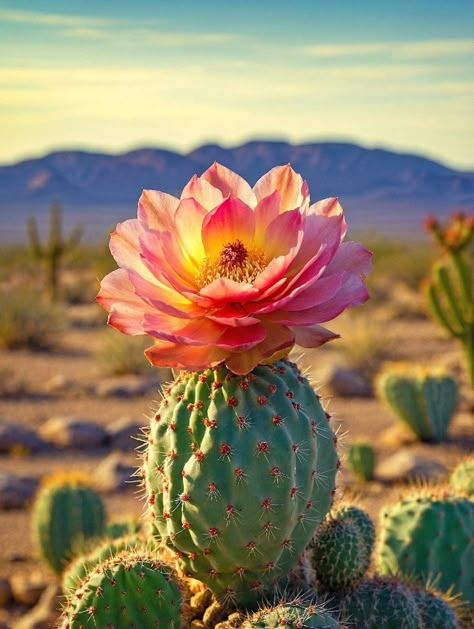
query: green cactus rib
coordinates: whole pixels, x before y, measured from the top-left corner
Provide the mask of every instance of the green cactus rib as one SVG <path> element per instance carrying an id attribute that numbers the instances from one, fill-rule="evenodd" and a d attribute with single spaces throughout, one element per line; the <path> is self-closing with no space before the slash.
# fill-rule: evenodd
<path id="1" fill-rule="evenodd" d="M 213 592 L 226 602 L 250 606 L 294 566 L 316 527 L 328 511 L 334 493 L 335 477 L 339 464 L 335 445 L 336 439 L 329 425 L 328 418 L 312 388 L 293 363 L 280 361 L 270 366 L 259 366 L 246 377 L 236 376 L 223 367 L 198 373 L 184 373 L 168 388 L 151 424 L 143 471 L 149 506 L 156 531 L 177 554 L 186 572 L 206 583 Z"/>
<path id="2" fill-rule="evenodd" d="M 376 577 L 370 579 L 363 580 L 342 599 L 342 615 L 349 625 L 362 629 L 423 629 L 422 619 L 415 600 L 410 591 L 403 582 L 396 579 Z"/>
<path id="3" fill-rule="evenodd" d="M 311 560 L 320 584 L 325 590 L 335 591 L 353 587 L 365 574 L 369 567 L 375 536 L 375 528 L 370 518 L 366 513 L 354 506 L 344 506 L 328 516 L 320 525 L 309 545 L 312 551 Z"/>
<path id="4" fill-rule="evenodd" d="M 400 370 L 387 370 L 379 376 L 377 385 L 380 396 L 417 437 L 424 441 L 440 441 L 445 437 L 457 403 L 457 388 L 455 380 L 450 375 L 431 373 L 411 373 L 409 368 L 406 373 Z"/>
<path id="5" fill-rule="evenodd" d="M 90 487 L 72 484 L 56 485 L 47 485 L 41 490 L 36 499 L 33 510 L 33 524 L 41 556 L 57 574 L 61 573 L 65 566 L 72 558 L 76 554 L 82 550 L 85 542 L 90 539 L 100 537 L 103 533 L 105 525 L 105 506 L 100 496 Z"/>
<path id="6" fill-rule="evenodd" d="M 97 566 L 87 574 L 76 591 L 68 597 L 59 624 L 60 629 L 94 629 L 110 627 L 123 628 L 128 627 L 145 628 L 157 627 L 165 629 L 179 629 L 181 625 L 180 617 L 182 602 L 182 596 L 172 569 L 163 562 L 156 560 L 153 555 L 144 551 L 131 552 L 124 551 Z"/>
<path id="7" fill-rule="evenodd" d="M 251 629 L 255 628 L 268 629 L 333 629 L 337 629 L 341 626 L 337 620 L 326 610 L 324 606 L 317 603 L 309 604 L 296 600 L 291 602 L 283 602 L 271 607 L 259 610 L 244 622 L 242 629 Z"/>
<path id="8" fill-rule="evenodd" d="M 411 589 L 414 599 L 421 617 L 422 627 L 428 629 L 458 629 L 459 625 L 457 614 L 451 605 L 442 597 L 426 590 L 420 587 L 420 588 Z"/>
<path id="9" fill-rule="evenodd" d="M 366 481 L 373 479 L 375 464 L 375 453 L 373 448 L 368 444 L 361 442 L 354 442 L 349 447 L 347 454 L 347 464 L 349 468 L 359 480 Z"/>
<path id="10" fill-rule="evenodd" d="M 422 584 L 432 581 L 440 591 L 457 594 L 474 606 L 474 503 L 466 498 L 447 495 L 434 496 L 419 494 L 414 494 L 387 508 L 381 513 L 380 528 L 380 538 L 377 554 L 377 567 L 381 574 L 404 573 Z"/>
<path id="11" fill-rule="evenodd" d="M 467 497 L 474 498 L 474 457 L 458 464 L 450 476 L 449 482 L 454 491 L 467 494 Z"/>

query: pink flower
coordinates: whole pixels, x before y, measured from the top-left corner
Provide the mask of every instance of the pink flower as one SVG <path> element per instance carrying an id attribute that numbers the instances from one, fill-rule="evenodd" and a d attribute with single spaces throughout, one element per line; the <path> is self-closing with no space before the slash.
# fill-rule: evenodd
<path id="1" fill-rule="evenodd" d="M 310 205 L 308 186 L 290 165 L 274 167 L 252 187 L 240 176 L 215 162 L 201 177 L 194 176 L 185 187 L 179 199 L 159 191 L 144 190 L 138 203 L 138 217 L 119 224 L 111 236 L 110 249 L 120 268 L 104 277 L 97 300 L 109 311 L 108 324 L 127 334 L 152 336 L 156 343 L 145 352 L 153 365 L 198 370 L 224 363 L 236 374 L 246 374 L 258 364 L 270 361 L 288 353 L 295 343 L 305 347 L 316 347 L 338 336 L 319 324 L 337 317 L 348 306 L 361 304 L 369 298 L 364 279 L 371 267 L 371 253 L 356 242 L 342 242 L 347 229 L 342 208 L 336 198 L 328 198 Z"/>

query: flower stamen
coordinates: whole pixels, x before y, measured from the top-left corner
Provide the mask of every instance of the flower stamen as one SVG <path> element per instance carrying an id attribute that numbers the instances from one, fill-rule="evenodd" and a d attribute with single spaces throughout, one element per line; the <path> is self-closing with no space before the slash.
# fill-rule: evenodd
<path id="1" fill-rule="evenodd" d="M 268 263 L 264 252 L 260 249 L 252 247 L 248 248 L 241 240 L 237 239 L 225 244 L 218 257 L 210 258 L 205 258 L 196 279 L 198 284 L 201 288 L 220 278 L 226 278 L 241 283 L 250 283 L 264 270 Z"/>

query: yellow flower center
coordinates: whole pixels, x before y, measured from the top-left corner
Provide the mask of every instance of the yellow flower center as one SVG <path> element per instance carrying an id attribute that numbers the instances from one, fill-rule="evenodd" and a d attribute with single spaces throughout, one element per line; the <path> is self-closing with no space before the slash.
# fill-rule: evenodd
<path id="1" fill-rule="evenodd" d="M 203 287 L 220 278 L 225 278 L 242 283 L 251 283 L 257 276 L 267 266 L 268 262 L 264 253 L 262 250 L 254 247 L 248 248 L 238 239 L 224 245 L 218 257 L 204 259 L 196 279 L 199 286 Z"/>

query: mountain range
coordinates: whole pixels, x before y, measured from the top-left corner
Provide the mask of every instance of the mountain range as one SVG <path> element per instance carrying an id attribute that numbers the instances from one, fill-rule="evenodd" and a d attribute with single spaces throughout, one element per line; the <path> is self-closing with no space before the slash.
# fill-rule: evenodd
<path id="1" fill-rule="evenodd" d="M 325 142 L 301 144 L 273 141 L 253 141 L 239 146 L 227 148 L 214 144 L 205 145 L 185 154 L 157 148 L 143 148 L 116 155 L 73 150 L 53 152 L 42 157 L 0 167 L 0 242 L 25 240 L 25 217 L 34 214 L 43 228 L 47 222 L 49 205 L 57 200 L 63 207 L 66 226 L 80 223 L 85 226 L 87 239 L 100 238 L 120 220 L 135 216 L 137 200 L 143 188 L 157 189 L 177 195 L 194 173 L 200 174 L 216 160 L 240 174 L 252 184 L 274 165 L 288 163 L 308 181 L 312 201 L 331 196 L 338 196 L 346 212 L 348 223 L 353 230 L 373 230 L 382 234 L 406 237 L 420 237 L 423 217 L 429 213 L 443 218 L 456 209 L 474 210 L 474 172 L 458 171 L 421 156 L 398 153 L 378 148 L 370 149 L 347 143 Z"/>

